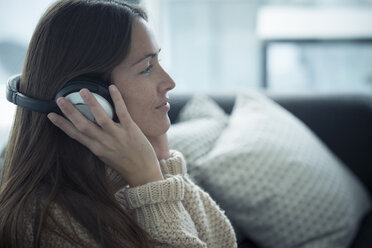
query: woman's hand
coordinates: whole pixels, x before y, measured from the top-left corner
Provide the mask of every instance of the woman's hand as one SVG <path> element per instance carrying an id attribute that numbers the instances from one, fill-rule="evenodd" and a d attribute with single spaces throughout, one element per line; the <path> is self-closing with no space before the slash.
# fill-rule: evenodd
<path id="1" fill-rule="evenodd" d="M 105 112 L 92 94 L 86 89 L 82 89 L 80 93 L 85 103 L 90 109 L 96 120 L 97 124 L 93 123 L 86 118 L 66 99 L 61 97 L 57 100 L 57 104 L 64 114 L 70 121 L 61 116 L 54 113 L 48 114 L 48 118 L 58 127 L 70 137 L 78 141 L 89 149 L 105 163 L 119 172 L 124 179 L 128 182 L 130 186 L 138 186 L 146 183 L 163 179 L 158 160 L 155 152 L 152 146 L 140 129 L 132 119 L 128 111 L 121 95 L 114 84 L 109 87 L 110 94 L 115 106 L 116 113 L 120 123 L 115 123 Z"/>

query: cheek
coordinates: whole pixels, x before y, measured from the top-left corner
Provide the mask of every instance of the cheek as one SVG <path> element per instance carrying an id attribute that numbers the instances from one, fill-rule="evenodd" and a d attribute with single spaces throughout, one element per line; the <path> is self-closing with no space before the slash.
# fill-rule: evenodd
<path id="1" fill-rule="evenodd" d="M 170 123 L 169 119 L 167 114 L 155 109 L 154 107 L 154 103 L 148 100 L 150 97 L 144 98 L 142 102 L 136 102 L 133 106 L 132 104 L 128 110 L 133 120 L 138 126 L 144 134 L 146 136 L 158 136 L 163 134 L 169 129 Z"/>
<path id="2" fill-rule="evenodd" d="M 142 122 L 146 119 L 151 118 L 153 109 L 152 102 L 153 97 L 147 94 L 146 95 L 144 91 L 137 91 L 133 92 L 127 91 L 124 95 L 123 97 L 127 107 L 128 111 L 132 118 L 135 122 Z"/>
<path id="3" fill-rule="evenodd" d="M 144 90 L 138 87 L 133 87 L 137 85 L 137 82 L 131 80 L 131 82 L 132 83 L 128 83 L 130 80 L 123 80 L 115 84 L 116 85 L 120 92 L 126 106 L 130 114 L 133 114 L 130 112 L 135 112 L 137 108 L 139 108 L 141 104 L 142 101 L 143 103 L 141 91 L 143 91 Z"/>
<path id="4" fill-rule="evenodd" d="M 151 87 L 152 86 L 151 82 L 137 82 L 133 81 L 130 85 L 128 84 L 124 87 L 120 87 L 120 91 L 121 93 L 129 113 L 132 119 L 138 126 L 146 136 L 155 136 L 160 135 L 164 133 L 168 130 L 170 124 L 168 122 L 167 115 L 155 109 L 157 103 L 158 105 L 159 98 L 157 95 L 155 88 Z M 120 86 L 124 86 L 122 83 Z"/>

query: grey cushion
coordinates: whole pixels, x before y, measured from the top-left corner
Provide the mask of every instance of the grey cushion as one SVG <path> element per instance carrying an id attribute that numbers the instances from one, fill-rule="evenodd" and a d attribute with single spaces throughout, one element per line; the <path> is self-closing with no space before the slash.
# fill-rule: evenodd
<path id="1" fill-rule="evenodd" d="M 264 96 L 253 91 L 239 95 L 228 125 L 217 141 L 213 149 L 205 156 L 196 161 L 195 179 L 219 202 L 236 227 L 262 247 L 347 247 L 356 233 L 359 221 L 370 207 L 370 202 L 365 190 L 353 175 L 305 125 L 284 109 Z"/>
<path id="2" fill-rule="evenodd" d="M 204 156 L 212 149 L 217 139 L 227 125 L 228 117 L 220 107 L 210 98 L 204 95 L 195 95 L 185 106 L 180 113 L 176 124 L 172 124 L 168 132 L 169 148 L 177 150 L 182 152 L 187 162 L 189 174 L 192 175 L 195 161 Z"/>

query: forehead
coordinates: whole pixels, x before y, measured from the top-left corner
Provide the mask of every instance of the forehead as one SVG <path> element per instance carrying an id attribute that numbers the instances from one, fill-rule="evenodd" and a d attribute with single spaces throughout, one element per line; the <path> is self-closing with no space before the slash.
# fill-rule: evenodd
<path id="1" fill-rule="evenodd" d="M 159 49 L 157 42 L 153 33 L 146 21 L 141 18 L 137 18 L 133 25 L 132 33 L 131 38 L 131 43 L 127 61 L 131 63 L 135 62 L 142 58 L 146 55 L 150 53 L 156 53 Z"/>

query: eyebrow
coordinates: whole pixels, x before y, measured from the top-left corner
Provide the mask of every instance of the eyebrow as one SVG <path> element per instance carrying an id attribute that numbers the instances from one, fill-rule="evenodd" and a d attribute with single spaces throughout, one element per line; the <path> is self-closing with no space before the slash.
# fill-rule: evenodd
<path id="1" fill-rule="evenodd" d="M 140 59 L 136 62 L 131 65 L 132 66 L 133 66 L 150 57 L 152 58 L 159 54 L 161 50 L 161 48 L 160 48 L 157 53 L 150 53 L 146 55 Z"/>

